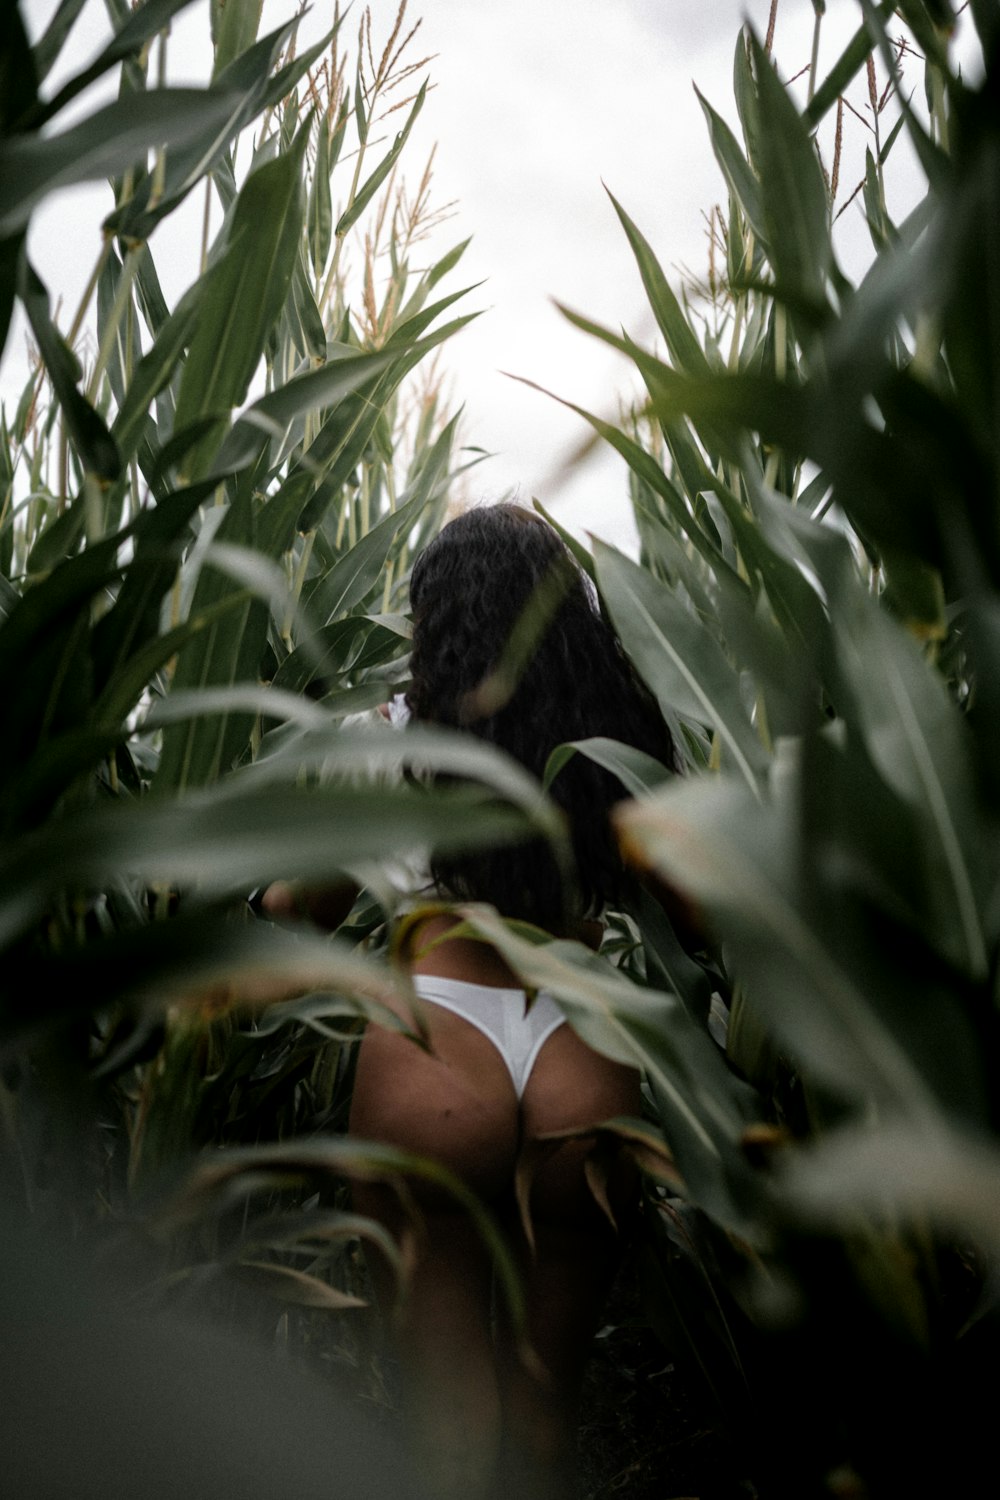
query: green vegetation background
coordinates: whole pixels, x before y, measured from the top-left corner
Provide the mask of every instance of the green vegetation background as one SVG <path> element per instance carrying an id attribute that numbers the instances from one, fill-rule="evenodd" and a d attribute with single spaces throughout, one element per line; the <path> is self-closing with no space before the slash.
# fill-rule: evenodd
<path id="1" fill-rule="evenodd" d="M 17 410 L 0 418 L 0 673 L 3 848 L 0 854 L 0 1178 L 11 1224 L 27 1220 L 43 1266 L 68 1236 L 124 1278 L 138 1303 L 209 1309 L 303 1354 L 319 1343 L 375 1377 L 357 1320 L 360 1240 L 385 1238 L 345 1206 L 352 1175 L 445 1176 L 437 1166 L 343 1136 L 353 1043 L 363 1022 L 400 1025 L 384 1002 L 404 991 L 384 943 L 393 900 L 371 871 L 411 852 L 565 832 L 544 787 L 485 746 L 430 729 L 389 739 L 352 719 L 406 681 L 408 563 L 439 524 L 471 455 L 441 397 L 434 351 L 468 320 L 450 286 L 463 246 L 422 269 L 422 238 L 433 218 L 426 175 L 408 196 L 396 167 L 427 87 L 408 59 L 406 25 L 350 50 L 339 14 L 330 35 L 298 54 L 293 23 L 260 38 L 260 4 L 211 4 L 215 68 L 207 89 L 168 88 L 155 68 L 181 0 L 110 1 L 115 39 L 50 98 L 43 88 L 82 2 L 64 0 L 33 49 L 15 8 L 3 34 L 0 171 L 0 328 L 20 302 L 39 355 Z M 633 360 L 646 394 L 618 425 L 579 413 L 626 461 L 642 555 L 573 546 L 682 744 L 689 774 L 679 781 L 610 740 L 562 747 L 548 771 L 583 753 L 616 770 L 632 797 L 617 815 L 624 850 L 672 882 L 697 907 L 712 945 L 692 957 L 657 908 L 617 915 L 602 956 L 467 912 L 526 979 L 552 990 L 593 1045 L 644 1067 L 647 1117 L 607 1123 L 596 1137 L 595 1185 L 607 1144 L 634 1151 L 648 1181 L 638 1264 L 645 1317 L 696 1382 L 740 1472 L 764 1494 L 915 1493 L 960 1483 L 989 1457 L 985 1398 L 998 1347 L 992 1261 L 1000 1237 L 997 1036 L 1000 617 L 999 7 L 969 4 L 986 67 L 972 87 L 950 65 L 950 0 L 858 1 L 858 32 L 826 80 L 811 72 L 801 108 L 755 36 L 738 37 L 733 76 L 742 139 L 703 101 L 729 204 L 712 216 L 713 266 L 702 298 L 673 289 L 640 230 L 616 204 L 660 333 L 655 350 L 570 315 Z M 110 178 L 115 200 L 84 302 L 64 328 L 26 254 L 26 226 L 41 199 L 82 178 Z M 831 230 L 838 203 L 841 131 L 825 164 L 815 134 L 854 86 L 866 96 L 872 139 L 859 189 L 875 253 L 858 286 L 839 267 Z M 286 933 L 252 916 L 246 894 L 279 877 L 328 881 L 349 872 L 369 887 L 336 938 Z M 172 308 L 155 272 L 155 228 L 193 192 L 207 204 L 199 275 Z M 888 214 L 884 174 L 904 134 L 919 157 L 927 193 L 899 225 Z M 64 127 L 60 112 L 102 73 L 119 79 L 115 101 Z M 51 1371 L 15 1346 L 7 1375 L 27 1396 Z M 457 773 L 461 782 L 424 788 L 397 774 L 410 763 Z M 516 1309 L 519 1293 L 488 1217 L 475 1205 Z M 96 307 L 97 354 L 83 369 L 74 346 Z"/>

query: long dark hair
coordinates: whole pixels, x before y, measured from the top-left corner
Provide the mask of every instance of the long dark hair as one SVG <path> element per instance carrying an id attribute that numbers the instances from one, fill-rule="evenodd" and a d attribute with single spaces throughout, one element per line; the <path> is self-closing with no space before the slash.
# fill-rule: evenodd
<path id="1" fill-rule="evenodd" d="M 408 705 L 415 719 L 464 729 L 508 752 L 539 778 L 553 749 L 563 742 L 597 736 L 612 737 L 646 752 L 672 770 L 678 765 L 672 738 L 653 696 L 635 672 L 600 608 L 593 588 L 556 532 L 537 515 L 511 503 L 470 510 L 446 526 L 418 557 L 409 587 L 414 627 Z M 555 778 L 550 793 L 568 816 L 576 867 L 576 891 L 567 891 L 548 847 L 541 841 L 434 862 L 434 880 L 457 897 L 492 902 L 504 916 L 523 918 L 559 933 L 577 918 L 623 897 L 627 882 L 606 814 L 626 793 L 618 779 L 578 753 Z"/>

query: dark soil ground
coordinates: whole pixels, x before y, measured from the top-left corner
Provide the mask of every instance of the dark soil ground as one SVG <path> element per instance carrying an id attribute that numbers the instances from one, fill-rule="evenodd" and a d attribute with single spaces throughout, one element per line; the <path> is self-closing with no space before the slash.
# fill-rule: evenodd
<path id="1" fill-rule="evenodd" d="M 669 1500 L 673 1497 L 697 1497 L 701 1500 L 750 1500 L 752 1488 L 740 1482 L 734 1457 L 693 1375 L 678 1368 L 642 1316 L 632 1263 L 626 1260 L 615 1286 L 585 1379 L 580 1434 L 581 1500 Z"/>
<path id="2" fill-rule="evenodd" d="M 677 1367 L 643 1317 L 633 1261 L 627 1259 L 616 1282 L 584 1381 L 579 1450 L 580 1500 L 681 1500 L 753 1500 L 753 1487 L 740 1481 L 738 1465 L 698 1383 L 697 1376 Z M 391 1445 L 400 1441 L 394 1363 L 381 1346 L 377 1320 L 354 1314 L 340 1326 L 345 1337 L 334 1348 L 323 1338 L 318 1358 L 337 1382 L 352 1387 L 366 1417 Z"/>

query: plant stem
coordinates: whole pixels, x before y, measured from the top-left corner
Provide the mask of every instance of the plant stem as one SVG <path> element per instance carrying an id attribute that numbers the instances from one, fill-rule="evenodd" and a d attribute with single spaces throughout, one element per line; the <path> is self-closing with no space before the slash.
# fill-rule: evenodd
<path id="1" fill-rule="evenodd" d="M 307 569 L 310 561 L 315 541 L 316 532 L 314 528 L 305 535 L 301 554 L 296 570 L 282 628 L 281 634 L 290 650 L 294 647 L 291 636 L 291 628 L 299 603 Z"/>
<path id="2" fill-rule="evenodd" d="M 334 286 L 345 236 L 335 234 L 335 245 L 332 260 L 319 303 L 319 309 L 322 317 L 325 310 Z M 360 177 L 367 144 L 367 132 L 365 139 L 360 142 L 351 185 L 344 212 L 348 211 L 354 202 L 360 182 Z M 369 103 L 369 123 L 378 94 L 377 86 Z"/>
<path id="3" fill-rule="evenodd" d="M 59 421 L 58 458 L 58 493 L 57 516 L 63 513 L 68 495 L 68 436 L 65 421 L 61 416 Z"/>
<path id="4" fill-rule="evenodd" d="M 66 341 L 71 349 L 77 338 L 103 269 L 111 250 L 113 239 L 109 236 L 105 236 L 98 256 L 70 328 L 66 336 Z"/>
<path id="5" fill-rule="evenodd" d="M 87 472 L 84 476 L 83 491 L 85 532 L 88 544 L 93 544 L 100 539 L 102 530 L 101 501 L 101 483 L 93 473 Z"/>
<path id="6" fill-rule="evenodd" d="M 815 13 L 811 56 L 808 83 L 808 101 L 811 102 L 815 93 L 818 64 L 819 43 L 823 14 L 822 10 Z"/>
<path id="7" fill-rule="evenodd" d="M 941 69 L 935 65 L 931 66 L 932 116 L 937 128 L 938 144 L 944 152 L 949 152 L 949 127 L 944 86 L 944 81 Z"/>
<path id="8" fill-rule="evenodd" d="M 211 192 L 212 186 L 211 175 L 207 173 L 205 181 L 205 194 L 202 224 L 202 238 L 200 260 L 200 272 L 203 276 L 207 266 L 208 244 L 210 229 Z"/>
<path id="9" fill-rule="evenodd" d="M 785 307 L 780 303 L 776 303 L 774 310 L 775 355 L 775 376 L 779 382 L 785 381 L 787 370 L 787 316 Z"/>

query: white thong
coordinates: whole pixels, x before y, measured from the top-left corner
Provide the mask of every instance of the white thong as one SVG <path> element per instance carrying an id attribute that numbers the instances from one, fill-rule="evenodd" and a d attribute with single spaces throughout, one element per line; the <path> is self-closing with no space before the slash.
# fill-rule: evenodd
<path id="1" fill-rule="evenodd" d="M 492 1042 L 506 1064 L 518 1097 L 522 1097 L 531 1072 L 544 1043 L 566 1020 L 556 1002 L 546 991 L 540 991 L 529 1008 L 524 989 L 496 987 L 424 973 L 415 973 L 410 976 L 417 995 L 465 1019 Z"/>

